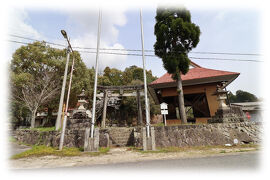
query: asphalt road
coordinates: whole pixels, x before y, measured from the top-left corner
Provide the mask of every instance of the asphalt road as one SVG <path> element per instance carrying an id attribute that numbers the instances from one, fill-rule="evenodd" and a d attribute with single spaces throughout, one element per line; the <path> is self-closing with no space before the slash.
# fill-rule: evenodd
<path id="1" fill-rule="evenodd" d="M 156 160 L 136 162 L 124 163 L 109 164 L 103 165 L 97 165 L 80 167 L 60 168 L 66 170 L 76 169 L 85 170 L 102 170 L 106 169 L 115 170 L 160 170 L 158 169 L 167 170 L 191 170 L 195 169 L 206 170 L 212 169 L 213 170 L 230 170 L 234 171 L 245 170 L 254 170 L 259 168 L 260 162 L 260 156 L 259 152 L 244 152 L 231 155 L 222 155 L 205 157 L 195 158 L 187 158 L 168 160 Z"/>
<path id="2" fill-rule="evenodd" d="M 10 142 L 9 145 L 9 156 L 11 156 L 25 151 L 31 149 L 31 147 L 23 145 L 19 145 L 18 143 L 14 142 Z"/>

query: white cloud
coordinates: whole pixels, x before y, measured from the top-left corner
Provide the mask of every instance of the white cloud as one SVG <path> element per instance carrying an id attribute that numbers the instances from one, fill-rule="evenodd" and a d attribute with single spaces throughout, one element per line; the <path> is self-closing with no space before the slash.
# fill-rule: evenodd
<path id="1" fill-rule="evenodd" d="M 15 35 L 32 38 L 35 39 L 45 39 L 45 37 L 43 36 L 36 30 L 30 25 L 26 23 L 26 20 L 29 18 L 27 12 L 23 9 L 10 9 L 9 14 L 8 12 L 9 17 L 8 30 L 9 34 L 7 39 L 21 42 L 28 42 L 28 41 L 24 39 L 20 39 L 9 35 Z M 19 48 L 22 44 L 11 43 L 8 45 L 10 45 L 8 49 L 8 61 L 11 60 L 12 55 L 18 47 Z"/>
<path id="2" fill-rule="evenodd" d="M 29 36 L 33 38 L 41 38 L 42 36 L 30 25 L 25 23 L 25 21 L 29 18 L 27 13 L 25 10 L 21 9 L 11 9 L 10 14 L 10 20 L 9 27 L 8 27 L 11 32 L 15 34 L 19 34 L 25 36 Z"/>
<path id="3" fill-rule="evenodd" d="M 97 32 L 98 14 L 98 10 L 89 9 L 89 11 L 70 11 L 64 10 L 59 12 L 67 16 L 66 26 L 68 30 L 71 37 L 71 42 L 72 46 L 76 47 L 91 47 L 96 48 L 97 44 Z M 102 14 L 101 38 L 100 43 L 100 48 L 117 49 L 123 49 L 124 47 L 118 42 L 119 34 L 118 26 L 124 26 L 127 22 L 124 9 L 120 9 L 114 10 L 103 9 Z M 38 30 L 34 29 L 32 25 L 26 23 L 29 17 L 27 13 L 24 9 L 16 9 L 10 11 L 10 21 L 9 28 L 10 34 L 15 34 L 26 37 L 43 40 L 48 40 L 55 43 L 63 44 L 63 41 L 58 40 L 43 36 Z M 99 63 L 99 70 L 101 70 L 107 66 L 118 68 L 121 68 L 128 56 L 122 55 L 100 54 Z M 82 58 L 88 67 L 95 66 L 96 54 L 85 53 L 81 53 Z M 9 52 L 10 56 L 14 53 L 15 49 L 21 46 L 21 44 L 12 43 L 10 48 L 9 48 L 11 52 Z M 18 39 L 13 37 L 9 37 L 8 39 L 22 41 L 26 42 L 27 40 Z M 96 50 L 84 50 L 87 51 L 96 52 Z M 128 52 L 122 51 L 120 53 L 126 53 Z"/>
<path id="4" fill-rule="evenodd" d="M 100 50 L 99 63 L 99 70 L 103 70 L 106 66 L 118 68 L 121 68 L 122 66 L 125 62 L 127 58 L 127 56 L 126 55 L 122 55 L 104 54 L 101 52 L 106 52 L 111 53 L 115 52 L 111 50 L 108 51 Z M 71 40 L 72 45 L 75 47 L 91 47 L 96 48 L 97 44 L 97 39 L 96 35 L 88 33 L 73 40 Z M 85 51 L 92 52 L 94 53 L 81 52 L 82 59 L 84 60 L 85 64 L 89 67 L 95 66 L 96 56 L 96 49 L 81 49 L 81 51 Z M 112 45 L 107 41 L 103 41 L 102 39 L 100 43 L 100 48 L 109 49 L 124 49 L 123 45 L 122 45 L 118 43 L 113 43 Z M 125 51 L 121 51 L 117 53 L 125 54 L 128 53 Z"/>
<path id="5" fill-rule="evenodd" d="M 68 13 L 68 21 L 69 26 L 75 26 L 76 29 L 73 28 L 76 34 L 81 34 L 71 40 L 73 46 L 86 47 L 91 47 L 96 48 L 97 44 L 97 34 L 98 14 L 97 10 L 86 12 L 74 12 Z M 117 11 L 111 11 L 103 10 L 102 13 L 101 37 L 100 44 L 100 48 L 113 49 L 124 49 L 123 45 L 122 45 L 117 42 L 119 35 L 119 31 L 116 26 L 124 26 L 127 21 L 125 14 L 125 10 L 118 9 Z M 99 63 L 99 69 L 103 69 L 107 66 L 118 68 L 121 68 L 128 56 L 124 55 L 100 54 Z M 96 55 L 87 53 L 81 53 L 83 59 L 87 66 L 90 67 L 95 65 Z M 86 50 L 89 51 L 94 52 L 97 50 Z M 128 52 L 122 51 L 120 53 L 126 53 Z M 105 51 L 108 52 L 113 52 L 111 51 Z"/>

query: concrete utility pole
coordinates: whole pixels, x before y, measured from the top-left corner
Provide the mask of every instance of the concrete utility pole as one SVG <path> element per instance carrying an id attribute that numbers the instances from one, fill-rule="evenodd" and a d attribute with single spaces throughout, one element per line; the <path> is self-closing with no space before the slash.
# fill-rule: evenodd
<path id="1" fill-rule="evenodd" d="M 147 136 L 149 139 L 150 135 L 150 122 L 149 105 L 147 93 L 147 86 L 146 75 L 145 64 L 144 47 L 144 37 L 143 30 L 142 13 L 142 9 L 140 9 L 140 16 L 141 32 L 141 36 L 142 52 L 143 67 L 144 77 L 144 85 L 145 99 L 145 103 L 146 119 L 146 126 Z"/>
<path id="2" fill-rule="evenodd" d="M 63 106 L 64 96 L 66 83 L 67 75 L 69 61 L 70 55 L 70 47 L 68 43 L 67 52 L 67 56 L 65 69 L 63 82 L 62 87 L 60 99 L 58 111 L 57 117 L 55 125 L 56 130 L 59 130 L 61 125 L 62 110 Z"/>
<path id="3" fill-rule="evenodd" d="M 65 114 L 64 117 L 62 130 L 60 139 L 59 150 L 62 150 L 63 146 L 65 133 L 66 125 L 68 109 L 69 101 L 71 87 L 72 81 L 73 72 L 74 68 L 74 61 L 75 59 L 73 55 L 72 67 L 70 77 L 68 92 L 67 97 L 65 110 Z"/>
<path id="4" fill-rule="evenodd" d="M 68 88 L 67 101 L 66 99 L 65 113 L 63 123 L 63 125 L 60 138 L 59 150 L 62 150 L 64 141 L 65 130 L 66 126 L 67 117 L 69 101 L 71 87 L 72 81 L 73 72 L 74 68 L 74 64 L 75 58 L 73 53 L 73 57 L 71 70 L 69 84 Z M 67 39 L 68 43 L 69 46 L 68 46 L 72 51 L 73 52 L 72 48 L 70 44 L 70 42 L 65 31 L 63 30 L 61 30 L 61 32 L 66 39 Z"/>
<path id="5" fill-rule="evenodd" d="M 102 17 L 101 10 L 99 10 L 98 28 L 97 41 L 97 46 L 96 59 L 95 72 L 94 89 L 93 103 L 92 108 L 92 113 L 91 130 L 90 137 L 93 138 L 94 136 L 94 128 L 95 118 L 96 102 L 97 85 L 98 71 L 98 66 L 99 52 L 100 40 L 101 24 L 101 19 Z"/>

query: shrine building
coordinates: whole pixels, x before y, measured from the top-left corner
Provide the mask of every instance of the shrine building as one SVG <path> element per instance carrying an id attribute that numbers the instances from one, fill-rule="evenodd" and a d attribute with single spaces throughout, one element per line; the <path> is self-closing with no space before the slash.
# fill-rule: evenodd
<path id="1" fill-rule="evenodd" d="M 202 67 L 195 63 L 191 62 L 190 68 L 187 74 L 181 76 L 182 80 L 184 97 L 185 107 L 187 115 L 187 119 L 188 123 L 207 123 L 207 120 L 214 116 L 217 111 L 219 104 L 217 100 L 217 95 L 214 95 L 217 89 L 217 85 L 222 86 L 225 88 L 240 75 L 240 73 L 210 69 Z M 177 87 L 177 82 L 173 80 L 170 74 L 167 73 L 162 76 L 148 85 L 150 93 L 154 100 L 156 104 L 160 104 L 164 102 L 168 104 L 167 124 L 181 124 L 180 117 L 178 108 Z"/>

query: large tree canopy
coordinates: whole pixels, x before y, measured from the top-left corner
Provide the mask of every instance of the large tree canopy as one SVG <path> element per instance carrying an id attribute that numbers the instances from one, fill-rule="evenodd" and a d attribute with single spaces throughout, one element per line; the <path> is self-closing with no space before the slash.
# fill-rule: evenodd
<path id="1" fill-rule="evenodd" d="M 10 67 L 11 73 L 11 78 L 10 78 L 13 90 L 12 97 L 16 97 L 21 96 L 23 92 L 26 93 L 26 90 L 30 88 L 35 91 L 35 95 L 43 92 L 42 90 L 36 91 L 37 82 L 41 82 L 41 86 L 45 84 L 40 81 L 45 80 L 40 77 L 50 78 L 50 85 L 57 84 L 54 82 L 58 81 L 62 83 L 63 78 L 66 59 L 66 50 L 62 50 L 53 48 L 47 46 L 45 42 L 34 42 L 34 43 L 23 46 L 17 49 L 13 55 Z M 90 92 L 90 74 L 87 68 L 83 62 L 78 52 L 73 52 L 70 59 L 75 58 L 75 69 L 72 84 L 70 99 L 70 105 L 72 106 L 76 105 L 77 101 L 77 96 L 81 91 L 83 89 L 88 89 Z M 34 105 L 37 107 L 43 108 L 48 108 L 48 111 L 55 109 L 58 107 L 60 96 L 60 91 L 56 91 L 58 92 L 53 93 L 53 97 L 46 100 L 46 103 L 41 103 Z M 18 106 L 21 105 L 26 105 L 26 102 L 21 98 L 17 98 L 15 103 L 11 103 Z M 44 90 L 49 89 L 45 87 Z M 35 112 L 33 111 L 28 108 L 30 111 Z M 69 61 L 71 68 L 71 60 L 70 63 Z M 15 118 L 18 120 L 19 118 Z M 69 75 L 68 78 L 69 81 Z"/>
<path id="2" fill-rule="evenodd" d="M 155 54 L 160 57 L 163 61 L 164 67 L 168 72 L 168 73 L 173 74 L 176 80 L 180 73 L 184 74 L 188 73 L 190 61 L 187 55 L 189 51 L 196 47 L 199 41 L 200 32 L 200 28 L 198 26 L 191 22 L 191 17 L 190 13 L 187 9 L 183 8 L 167 8 L 163 7 L 157 9 L 156 16 L 156 21 L 155 28 L 154 32 L 156 36 L 156 43 L 154 44 Z"/>
<path id="3" fill-rule="evenodd" d="M 190 61 L 188 57 L 188 52 L 195 48 L 199 42 L 200 30 L 198 26 L 191 22 L 191 17 L 190 13 L 187 9 L 183 8 L 173 8 L 163 7 L 157 9 L 155 18 L 156 22 L 154 32 L 156 36 L 156 43 L 154 44 L 155 54 L 162 59 L 164 68 L 166 69 L 168 73 L 173 76 L 171 77 L 177 81 L 177 87 L 179 108 L 179 112 L 181 117 L 182 123 L 187 123 L 184 102 L 182 83 L 181 74 L 185 74 L 188 72 L 189 68 Z"/>

